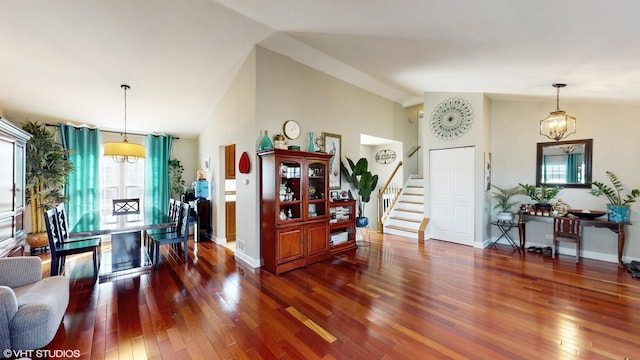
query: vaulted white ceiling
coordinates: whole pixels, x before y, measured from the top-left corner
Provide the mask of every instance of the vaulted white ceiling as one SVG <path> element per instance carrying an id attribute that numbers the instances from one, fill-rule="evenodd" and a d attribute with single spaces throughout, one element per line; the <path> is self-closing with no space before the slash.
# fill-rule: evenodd
<path id="1" fill-rule="evenodd" d="M 253 46 L 261 45 L 402 104 L 411 104 L 426 91 L 477 92 L 527 97 L 555 97 L 551 83 L 563 82 L 569 85 L 561 91 L 561 99 L 587 99 L 640 102 L 640 20 L 640 2 L 633 0 L 482 0 L 270 0 L 139 0 L 127 1 L 45 0 L 4 0 L 0 2 L 0 103 L 6 117 L 18 122 L 29 120 L 85 123 L 115 130 L 123 129 L 123 94 L 119 84 L 128 83 L 128 131 L 163 132 L 194 138 L 202 128 Z"/>

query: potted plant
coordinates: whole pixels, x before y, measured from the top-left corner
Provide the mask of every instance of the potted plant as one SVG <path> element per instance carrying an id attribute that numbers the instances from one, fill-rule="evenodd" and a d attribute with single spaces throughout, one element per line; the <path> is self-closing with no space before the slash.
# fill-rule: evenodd
<path id="1" fill-rule="evenodd" d="M 510 209 L 519 202 L 515 201 L 512 201 L 511 198 L 517 195 L 523 194 L 523 189 L 517 186 L 509 188 L 502 188 L 492 184 L 492 187 L 496 190 L 492 194 L 492 196 L 497 202 L 494 208 L 499 210 L 497 216 L 498 220 L 509 221 L 513 220 L 513 213 Z"/>
<path id="2" fill-rule="evenodd" d="M 362 156 L 354 165 L 353 160 L 346 158 L 350 168 L 349 171 L 342 161 L 340 163 L 341 171 L 343 175 L 352 188 L 357 192 L 358 198 L 358 215 L 356 219 L 356 226 L 361 227 L 366 227 L 368 224 L 368 219 L 365 215 L 364 211 L 366 203 L 370 201 L 371 194 L 376 188 L 378 180 L 378 175 L 373 175 L 368 169 L 368 160 Z"/>
<path id="3" fill-rule="evenodd" d="M 544 185 L 537 187 L 533 185 L 519 183 L 519 185 L 522 189 L 524 194 L 529 197 L 534 201 L 536 201 L 536 208 L 539 210 L 551 210 L 551 205 L 549 204 L 552 199 L 556 197 L 563 188 L 556 186 L 552 187 L 548 187 Z"/>
<path id="4" fill-rule="evenodd" d="M 55 141 L 55 133 L 47 129 L 45 125 L 35 122 L 27 122 L 22 124 L 22 128 L 31 134 L 32 138 L 26 144 L 26 203 L 30 205 L 31 217 L 31 234 L 27 236 L 27 241 L 32 248 L 43 247 L 47 245 L 46 230 L 44 220 L 44 210 L 51 209 L 64 200 L 63 190 L 67 175 L 73 171 L 73 164 L 67 157 L 69 153 L 63 146 Z"/>
<path id="5" fill-rule="evenodd" d="M 179 160 L 175 159 L 169 161 L 169 179 L 171 187 L 173 193 L 179 195 L 184 192 L 185 182 L 182 177 L 184 169 Z"/>
<path id="6" fill-rule="evenodd" d="M 606 196 L 609 201 L 607 205 L 608 220 L 615 222 L 629 222 L 629 204 L 635 202 L 637 197 L 640 196 L 640 189 L 632 189 L 623 199 L 621 192 L 625 189 L 615 174 L 610 171 L 606 171 L 607 176 L 613 185 L 613 188 L 606 184 L 597 181 L 593 181 L 592 184 L 595 188 L 591 189 L 590 193 L 595 196 L 598 197 L 602 195 Z"/>

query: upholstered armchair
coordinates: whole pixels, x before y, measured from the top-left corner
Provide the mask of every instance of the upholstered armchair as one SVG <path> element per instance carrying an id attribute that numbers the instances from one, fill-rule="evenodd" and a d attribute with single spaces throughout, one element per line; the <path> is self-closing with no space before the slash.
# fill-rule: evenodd
<path id="1" fill-rule="evenodd" d="M 60 325 L 69 302 L 69 280 L 63 276 L 57 276 L 42 278 L 42 264 L 39 257 L 12 257 L 10 258 L 0 258 L 0 349 L 27 350 L 39 349 L 49 344 L 54 337 Z"/>

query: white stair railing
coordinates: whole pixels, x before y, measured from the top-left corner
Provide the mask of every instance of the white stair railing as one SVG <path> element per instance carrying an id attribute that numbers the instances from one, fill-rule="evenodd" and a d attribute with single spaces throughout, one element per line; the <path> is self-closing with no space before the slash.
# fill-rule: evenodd
<path id="1" fill-rule="evenodd" d="M 377 200 L 377 216 L 378 228 L 382 231 L 384 222 L 388 216 L 402 190 L 402 180 L 398 174 L 398 171 L 403 164 L 400 160 L 391 175 L 382 188 L 378 189 Z"/>

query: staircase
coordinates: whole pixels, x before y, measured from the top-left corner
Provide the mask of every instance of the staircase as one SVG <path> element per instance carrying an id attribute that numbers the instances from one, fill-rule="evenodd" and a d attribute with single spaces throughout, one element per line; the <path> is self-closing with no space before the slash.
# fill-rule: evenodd
<path id="1" fill-rule="evenodd" d="M 398 235 L 415 239 L 419 239 L 418 232 L 424 217 L 424 193 L 423 178 L 411 176 L 407 181 L 387 218 L 384 222 L 383 227 L 383 233 Z"/>

